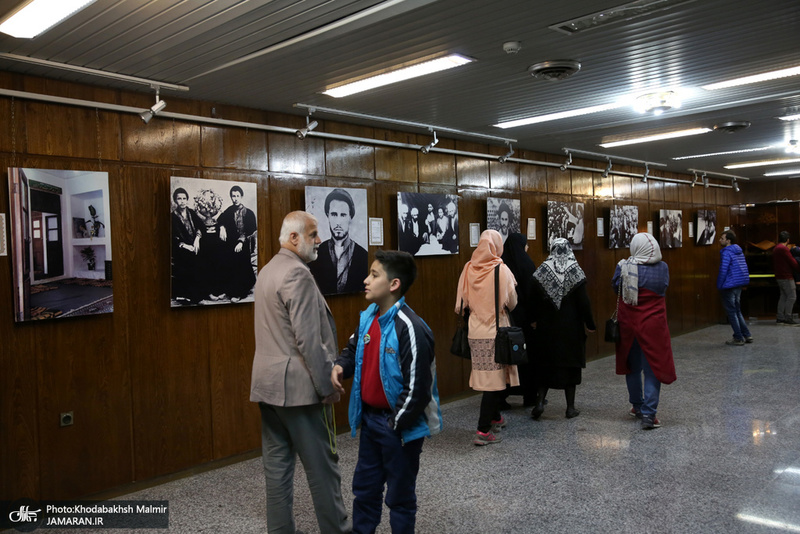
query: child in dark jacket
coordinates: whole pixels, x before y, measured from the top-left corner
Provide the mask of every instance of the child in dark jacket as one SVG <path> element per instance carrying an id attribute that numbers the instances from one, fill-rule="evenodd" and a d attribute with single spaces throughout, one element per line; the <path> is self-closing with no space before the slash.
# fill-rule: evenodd
<path id="1" fill-rule="evenodd" d="M 403 296 L 416 277 L 416 266 L 410 253 L 397 251 L 378 251 L 365 281 L 366 299 L 372 303 L 361 315 L 358 328 L 336 361 L 331 376 L 332 383 L 338 392 L 343 393 L 342 379 L 353 377 L 349 409 L 349 420 L 353 437 L 357 427 L 361 426 L 358 460 L 353 479 L 353 534 L 374 532 L 381 520 L 383 491 L 386 486 L 386 503 L 390 510 L 390 525 L 393 533 L 414 533 L 417 506 L 415 490 L 423 439 L 441 431 L 442 424 L 435 370 L 433 333 L 406 303 Z"/>

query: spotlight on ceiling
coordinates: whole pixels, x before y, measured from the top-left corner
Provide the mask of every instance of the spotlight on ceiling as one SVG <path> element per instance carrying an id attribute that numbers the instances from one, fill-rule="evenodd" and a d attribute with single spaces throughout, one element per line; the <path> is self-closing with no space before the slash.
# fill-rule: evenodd
<path id="1" fill-rule="evenodd" d="M 800 153 L 800 145 L 796 139 L 793 139 L 789 141 L 788 142 L 785 149 L 786 153 L 793 153 L 795 154 Z"/>
<path id="2" fill-rule="evenodd" d="M 704 188 L 708 188 L 709 186 L 709 180 L 705 173 L 704 172 L 701 178 L 702 178 L 703 186 Z"/>
<path id="3" fill-rule="evenodd" d="M 635 99 L 634 108 L 641 113 L 651 113 L 654 115 L 660 115 L 667 110 L 680 108 L 681 104 L 680 100 L 674 91 L 662 91 L 641 95 Z"/>
<path id="4" fill-rule="evenodd" d="M 428 154 L 431 148 L 432 148 L 438 143 L 438 139 L 435 131 L 432 131 L 433 135 L 433 140 L 428 144 L 420 147 L 420 151 L 424 154 Z"/>
<path id="5" fill-rule="evenodd" d="M 509 142 L 508 145 L 509 151 L 504 155 L 499 157 L 498 160 L 500 163 L 504 163 L 515 153 L 513 148 Z"/>
<path id="6" fill-rule="evenodd" d="M 694 177 L 694 178 L 691 184 L 691 187 L 694 188 L 698 181 L 697 173 L 695 172 L 693 173 Z"/>
<path id="7" fill-rule="evenodd" d="M 648 180 L 649 174 L 649 165 L 647 164 L 645 164 L 645 172 L 642 177 L 642 182 L 646 184 Z"/>
<path id="8" fill-rule="evenodd" d="M 565 150 L 565 152 L 567 156 L 567 160 L 559 167 L 562 172 L 566 171 L 569 165 L 571 165 L 572 161 L 572 155 L 569 150 Z"/>
<path id="9" fill-rule="evenodd" d="M 736 178 L 732 179 L 732 187 L 734 191 L 738 193 L 740 190 Z"/>
<path id="10" fill-rule="evenodd" d="M 307 115 L 306 120 L 307 124 L 306 127 L 297 130 L 295 133 L 298 139 L 302 140 L 305 139 L 309 132 L 313 130 L 318 126 L 318 122 L 315 120 L 311 121 Z"/>
<path id="11" fill-rule="evenodd" d="M 156 101 L 154 105 L 150 108 L 138 114 L 145 124 L 149 124 L 150 120 L 165 108 L 167 104 L 162 100 L 161 100 L 159 95 L 160 91 L 159 87 L 155 86 L 156 93 L 155 97 Z"/>
<path id="12" fill-rule="evenodd" d="M 603 178 L 607 178 L 609 174 L 612 169 L 612 163 L 610 158 L 608 159 L 607 160 L 607 165 L 605 169 L 601 174 L 602 179 Z"/>

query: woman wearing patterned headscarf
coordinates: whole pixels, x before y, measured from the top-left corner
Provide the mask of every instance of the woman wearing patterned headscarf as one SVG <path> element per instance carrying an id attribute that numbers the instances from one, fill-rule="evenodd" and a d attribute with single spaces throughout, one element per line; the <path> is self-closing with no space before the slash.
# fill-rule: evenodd
<path id="1" fill-rule="evenodd" d="M 661 423 L 656 417 L 661 384 L 671 384 L 676 378 L 675 369 L 666 314 L 665 294 L 669 281 L 669 272 L 667 264 L 661 260 L 661 251 L 654 237 L 648 233 L 638 233 L 632 238 L 630 246 L 631 258 L 621 260 L 617 266 L 612 281 L 613 289 L 619 294 L 620 282 L 622 287 L 618 311 L 620 340 L 616 345 L 616 374 L 625 374 L 631 405 L 630 415 L 642 419 L 642 428 L 646 430 L 660 427 Z"/>
<path id="2" fill-rule="evenodd" d="M 456 314 L 469 307 L 468 335 L 472 366 L 469 383 L 474 390 L 483 392 L 476 434 L 473 439 L 475 446 L 496 443 L 502 438 L 496 433 L 507 425 L 499 410 L 499 401 L 507 385 L 519 386 L 517 366 L 495 364 L 494 344 L 496 335 L 495 304 L 495 268 L 499 265 L 499 284 L 497 298 L 500 312 L 499 326 L 509 326 L 508 310 L 513 310 L 517 304 L 516 283 L 515 277 L 502 260 L 503 242 L 500 233 L 494 230 L 487 230 L 482 233 L 477 247 L 464 267 L 459 280 L 455 308 Z"/>
<path id="3" fill-rule="evenodd" d="M 567 405 L 566 418 L 578 417 L 579 411 L 574 407 L 576 386 L 581 383 L 581 370 L 586 365 L 585 350 L 587 332 L 594 332 L 596 327 L 592 316 L 591 307 L 586 287 L 586 275 L 577 262 L 568 240 L 559 237 L 551 242 L 550 255 L 539 267 L 534 274 L 531 292 L 536 323 L 536 345 L 533 359 L 539 383 L 537 402 L 530 415 L 537 421 L 544 411 L 544 402 L 548 389 L 564 389 Z"/>

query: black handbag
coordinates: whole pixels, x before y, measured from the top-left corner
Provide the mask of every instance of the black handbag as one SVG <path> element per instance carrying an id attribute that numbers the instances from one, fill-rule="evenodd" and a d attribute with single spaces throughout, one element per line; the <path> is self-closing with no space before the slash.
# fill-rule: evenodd
<path id="1" fill-rule="evenodd" d="M 452 354 L 465 359 L 471 359 L 471 354 L 468 339 L 468 330 L 469 308 L 463 309 L 463 298 L 459 310 L 459 316 L 461 319 L 461 323 L 457 328 L 452 340 L 450 351 Z"/>
<path id="2" fill-rule="evenodd" d="M 620 342 L 620 333 L 618 319 L 619 300 L 621 295 L 622 287 L 622 278 L 620 277 L 618 289 L 619 291 L 615 310 L 611 318 L 606 321 L 605 326 L 605 333 L 604 338 L 606 342 L 615 343 Z"/>
<path id="3" fill-rule="evenodd" d="M 499 264 L 495 269 L 495 312 L 496 324 L 495 353 L 495 363 L 503 365 L 519 365 L 528 363 L 524 333 L 520 327 L 513 326 L 503 327 L 499 327 Z"/>

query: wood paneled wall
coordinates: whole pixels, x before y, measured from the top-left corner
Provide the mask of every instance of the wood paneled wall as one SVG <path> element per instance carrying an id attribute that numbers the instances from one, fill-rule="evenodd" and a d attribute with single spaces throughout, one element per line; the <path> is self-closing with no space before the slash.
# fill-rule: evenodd
<path id="1" fill-rule="evenodd" d="M 697 209 L 717 209 L 720 227 L 728 224 L 728 205 L 742 202 L 730 190 L 695 188 L 626 177 L 517 164 L 320 139 L 204 125 L 157 118 L 144 126 L 137 116 L 2 97 L 0 101 L 0 168 L 15 166 L 108 171 L 113 229 L 115 310 L 113 314 L 24 324 L 13 323 L 11 258 L 0 260 L 0 413 L 0 499 L 81 497 L 259 448 L 259 414 L 249 399 L 250 368 L 254 347 L 252 304 L 183 309 L 170 309 L 169 183 L 171 175 L 254 182 L 258 187 L 259 267 L 277 251 L 277 235 L 283 215 L 304 205 L 305 185 L 361 187 L 367 189 L 369 216 L 384 218 L 386 247 L 396 247 L 397 191 L 460 194 L 461 254 L 419 259 L 419 279 L 406 296 L 409 303 L 430 325 L 437 341 L 438 379 L 443 398 L 466 391 L 470 366 L 447 351 L 457 319 L 453 311 L 458 275 L 470 255 L 468 223 L 477 222 L 486 228 L 486 200 L 489 196 L 521 199 L 523 218 L 537 218 L 537 234 L 529 251 L 537 265 L 547 257 L 544 247 L 546 201 L 557 200 L 585 202 L 586 237 L 584 250 L 575 253 L 587 274 L 595 317 L 599 325 L 611 314 L 616 300 L 609 283 L 616 263 L 628 252 L 608 249 L 606 239 L 595 237 L 597 217 L 607 218 L 612 204 L 631 204 L 639 207 L 640 231 L 663 208 L 684 210 L 684 232 Z M 683 248 L 663 252 L 672 272 L 667 307 L 673 335 L 716 323 L 721 316 L 714 283 L 718 258 L 717 247 L 697 247 L 687 238 Z M 0 72 L 0 87 L 148 108 L 152 95 L 117 91 Z M 169 98 L 169 111 L 298 128 L 305 123 L 298 117 Z M 426 136 L 324 121 L 320 131 L 415 143 L 427 142 Z M 362 295 L 329 298 L 343 346 L 365 304 Z M 442 139 L 439 147 L 502 155 L 506 148 Z M 611 353 L 612 346 L 591 335 L 587 351 L 590 359 Z M 560 162 L 562 157 L 518 150 L 520 158 Z M 59 428 L 59 412 L 74 411 L 74 426 Z M 0 185 L 0 211 L 8 211 L 8 187 Z M 340 422 L 346 421 L 346 400 L 336 406 Z M 602 162 L 576 161 L 583 165 L 602 168 Z"/>

